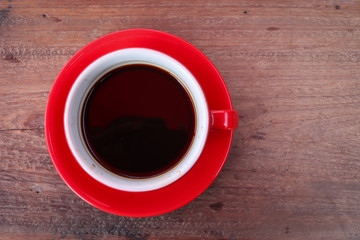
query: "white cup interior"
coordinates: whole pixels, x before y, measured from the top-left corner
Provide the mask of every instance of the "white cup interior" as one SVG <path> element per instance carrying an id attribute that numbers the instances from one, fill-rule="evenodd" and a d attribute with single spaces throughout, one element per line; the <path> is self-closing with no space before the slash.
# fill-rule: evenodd
<path id="1" fill-rule="evenodd" d="M 66 103 L 64 119 L 66 137 L 70 148 L 74 156 L 83 169 L 91 176 L 100 182 L 110 187 L 120 190 L 135 192 L 148 191 L 158 189 L 173 183 L 187 173 L 195 163 L 200 155 L 205 144 L 206 139 L 209 127 L 209 113 L 205 97 L 199 85 L 193 75 L 179 62 L 169 56 L 157 51 L 143 48 L 130 48 L 112 52 L 98 59 L 89 65 L 78 77 L 72 87 L 67 99 Z M 97 162 L 89 151 L 83 138 L 81 129 L 81 113 L 84 102 L 89 91 L 97 81 L 106 73 L 116 68 L 131 64 L 146 64 L 155 66 L 165 70 L 174 76 L 188 92 L 193 101 L 195 112 L 195 133 L 192 144 L 180 162 L 171 169 L 159 175 L 153 177 L 136 179 L 123 177 L 107 170 Z"/>

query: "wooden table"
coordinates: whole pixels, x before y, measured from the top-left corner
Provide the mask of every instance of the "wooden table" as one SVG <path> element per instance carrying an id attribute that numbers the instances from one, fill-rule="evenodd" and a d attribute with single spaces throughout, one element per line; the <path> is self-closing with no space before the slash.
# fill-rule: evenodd
<path id="1" fill-rule="evenodd" d="M 360 239 L 360 1 L 349 0 L 327 1 L 286 1 L 282 0 L 234 1 L 127 1 L 1 0 L 0 5 L 0 239 L 116 239 L 120 238 L 131 239 L 344 239 L 353 240 Z M 220 71 L 229 89 L 235 107 L 239 112 L 241 123 L 236 132 L 230 155 L 218 178 L 200 197 L 184 207 L 168 214 L 149 218 L 129 218 L 112 215 L 96 209 L 77 197 L 63 182 L 54 168 L 48 154 L 44 137 L 44 111 L 50 89 L 58 73 L 73 54 L 86 44 L 103 35 L 127 28 L 150 28 L 165 31 L 187 40 L 206 54 Z"/>

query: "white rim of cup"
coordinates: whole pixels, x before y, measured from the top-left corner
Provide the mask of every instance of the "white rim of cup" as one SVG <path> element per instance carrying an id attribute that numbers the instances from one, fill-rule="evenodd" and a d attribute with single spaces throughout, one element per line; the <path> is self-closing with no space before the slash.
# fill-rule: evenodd
<path id="1" fill-rule="evenodd" d="M 73 85 L 67 98 L 64 116 L 64 124 L 67 141 L 73 155 L 82 168 L 91 176 L 98 181 L 106 185 L 115 189 L 132 192 L 139 192 L 155 190 L 166 186 L 174 182 L 186 174 L 196 162 L 202 151 L 206 140 L 209 127 L 209 116 L 208 109 L 205 97 L 201 88 L 192 74 L 178 61 L 167 55 L 157 51 L 144 48 L 128 48 L 109 53 L 91 63 L 78 77 Z M 83 105 L 87 95 L 94 84 L 106 73 L 116 68 L 131 64 L 143 64 L 152 65 L 165 70 L 174 76 L 182 85 L 186 89 L 193 101 L 195 112 L 195 134 L 191 145 L 187 153 L 180 162 L 169 170 L 163 173 L 153 177 L 136 179 L 123 177 L 107 170 L 101 164 L 97 162 L 89 151 L 82 135 L 81 124 L 81 114 Z"/>

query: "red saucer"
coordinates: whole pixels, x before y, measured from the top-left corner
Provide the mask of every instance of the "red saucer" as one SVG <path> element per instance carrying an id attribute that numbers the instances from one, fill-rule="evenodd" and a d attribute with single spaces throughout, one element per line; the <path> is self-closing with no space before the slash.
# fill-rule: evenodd
<path id="1" fill-rule="evenodd" d="M 45 128 L 47 144 L 51 158 L 58 172 L 67 185 L 79 196 L 93 206 L 110 213 L 125 216 L 138 217 L 153 216 L 169 212 L 185 205 L 201 194 L 214 180 L 223 166 L 230 149 L 233 134 L 233 130 L 210 130 L 205 147 L 199 159 L 192 169 L 179 180 L 161 189 L 145 192 L 129 192 L 117 190 L 102 184 L 94 179 L 83 170 L 73 156 L 65 138 L 64 121 L 64 112 L 66 99 L 72 85 L 80 73 L 90 64 L 98 58 L 113 51 L 135 47 L 153 49 L 164 53 L 179 61 L 191 72 L 198 81 L 204 92 L 208 104 L 209 110 L 232 109 L 231 99 L 223 80 L 218 71 L 206 56 L 193 46 L 180 38 L 163 32 L 143 29 L 134 29 L 113 33 L 100 38 L 87 45 L 73 56 L 61 71 L 52 88 L 48 101 L 45 119 Z"/>

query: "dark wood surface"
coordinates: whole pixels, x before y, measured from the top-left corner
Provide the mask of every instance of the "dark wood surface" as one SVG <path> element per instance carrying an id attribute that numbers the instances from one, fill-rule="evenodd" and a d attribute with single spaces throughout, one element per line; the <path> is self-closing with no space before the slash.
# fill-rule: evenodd
<path id="1" fill-rule="evenodd" d="M 0 0 L 0 239 L 167 239 L 360 239 L 360 1 L 347 0 L 309 1 L 260 0 L 256 1 L 130 1 Z M 235 135 L 230 155 L 218 178 L 200 197 L 184 207 L 168 214 L 149 218 L 129 218 L 112 215 L 96 209 L 79 198 L 64 184 L 54 168 L 48 154 L 44 137 L 44 111 L 50 89 L 58 73 L 73 54 L 86 44 L 102 35 L 127 28 L 150 28 L 165 31 L 187 40 L 206 54 L 220 71 L 229 89 L 235 109 L 239 110 L 240 126 Z"/>

